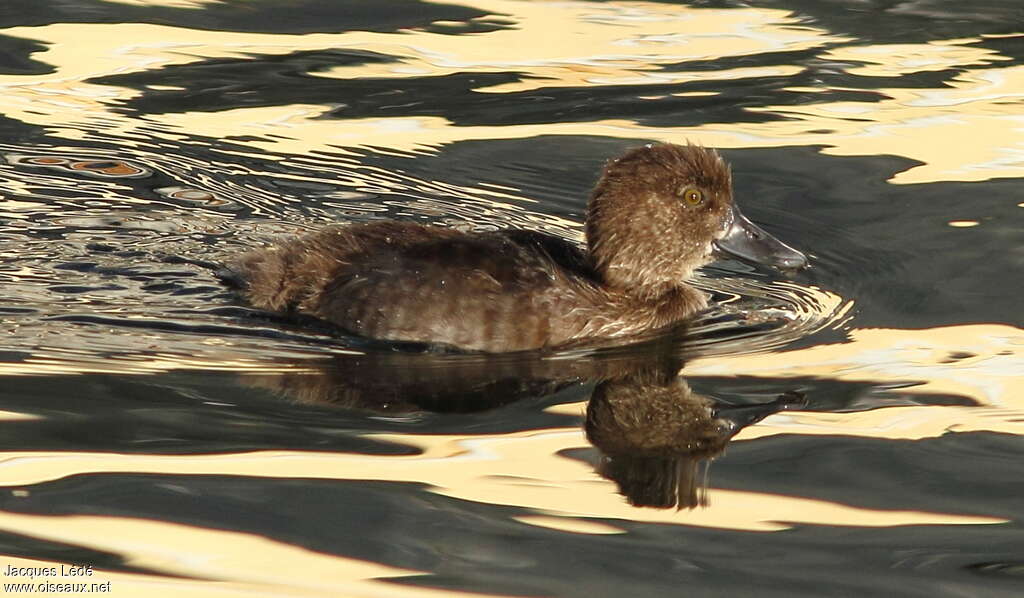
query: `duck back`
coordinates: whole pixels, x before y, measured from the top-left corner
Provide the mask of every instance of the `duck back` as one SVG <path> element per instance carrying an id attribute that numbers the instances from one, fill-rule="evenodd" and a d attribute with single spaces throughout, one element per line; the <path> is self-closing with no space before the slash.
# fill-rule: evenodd
<path id="1" fill-rule="evenodd" d="M 556 237 L 531 231 L 513 230 L 479 233 L 464 233 L 450 229 L 399 222 L 382 222 L 331 228 L 242 256 L 233 269 L 250 304 L 261 309 L 302 312 L 326 320 L 354 334 L 380 339 L 431 342 L 484 351 L 511 351 L 564 344 L 582 334 L 594 310 L 606 301 L 597 275 L 580 249 Z"/>

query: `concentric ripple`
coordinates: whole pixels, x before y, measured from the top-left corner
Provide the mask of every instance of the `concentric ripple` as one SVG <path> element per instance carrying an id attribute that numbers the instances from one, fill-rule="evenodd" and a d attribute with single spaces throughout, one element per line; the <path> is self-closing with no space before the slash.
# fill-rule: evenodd
<path id="1" fill-rule="evenodd" d="M 852 316 L 855 303 L 827 290 L 790 281 L 770 280 L 739 276 L 712 276 L 702 271 L 695 280 L 694 285 L 712 294 L 717 299 L 712 307 L 696 319 L 688 332 L 686 342 L 693 356 L 710 356 L 754 353 L 775 350 L 824 330 L 842 330 Z"/>

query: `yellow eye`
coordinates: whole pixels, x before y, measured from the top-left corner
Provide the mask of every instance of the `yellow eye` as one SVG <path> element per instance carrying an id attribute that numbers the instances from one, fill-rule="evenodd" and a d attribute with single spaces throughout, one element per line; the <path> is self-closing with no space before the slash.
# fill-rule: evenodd
<path id="1" fill-rule="evenodd" d="M 686 202 L 691 205 L 698 205 L 704 201 L 704 195 L 701 190 L 693 187 L 688 187 L 683 192 L 683 197 Z"/>

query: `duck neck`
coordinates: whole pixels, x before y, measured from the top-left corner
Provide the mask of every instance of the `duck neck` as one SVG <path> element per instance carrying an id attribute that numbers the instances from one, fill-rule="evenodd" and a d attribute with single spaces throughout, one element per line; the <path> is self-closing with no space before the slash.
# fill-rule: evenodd
<path id="1" fill-rule="evenodd" d="M 598 332 L 604 336 L 614 336 L 658 329 L 681 321 L 706 307 L 708 303 L 707 295 L 700 290 L 684 285 L 678 285 L 658 289 L 650 288 L 625 290 L 620 288 L 608 287 L 608 312 L 600 320 L 604 327 Z"/>
<path id="2" fill-rule="evenodd" d="M 594 248 L 591 253 L 592 265 L 605 287 L 615 293 L 640 304 L 673 303 L 685 297 L 688 303 L 692 302 L 691 296 L 705 296 L 685 283 L 692 277 L 693 268 L 680 260 L 666 256 L 663 248 L 656 245 L 646 246 L 640 240 L 639 247 L 635 244 L 614 252 L 603 252 L 601 247 Z"/>
<path id="3" fill-rule="evenodd" d="M 707 306 L 709 297 L 703 292 L 688 285 L 682 284 L 665 284 L 660 286 L 652 285 L 624 290 L 619 290 L 627 299 L 630 307 L 638 311 L 644 311 L 651 312 L 654 318 L 660 321 L 659 325 L 666 325 L 680 320 Z"/>

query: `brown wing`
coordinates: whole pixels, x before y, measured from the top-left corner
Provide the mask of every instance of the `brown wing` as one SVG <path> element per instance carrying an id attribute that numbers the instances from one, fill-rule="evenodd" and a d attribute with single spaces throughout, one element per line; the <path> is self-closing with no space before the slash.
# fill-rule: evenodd
<path id="1" fill-rule="evenodd" d="M 336 324 L 355 333 L 373 338 L 444 343 L 464 348 L 491 351 L 507 351 L 542 347 L 566 341 L 583 325 L 574 323 L 570 314 L 573 304 L 584 299 L 580 291 L 594 286 L 582 253 L 563 241 L 543 234 L 512 232 L 449 236 L 405 244 L 377 244 L 349 258 L 320 292 L 304 301 L 301 310 Z"/>

